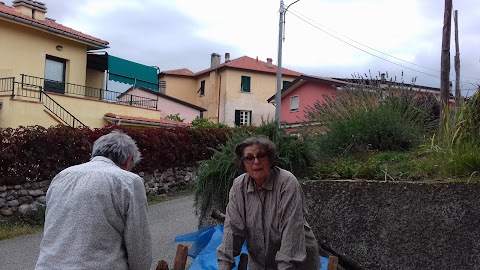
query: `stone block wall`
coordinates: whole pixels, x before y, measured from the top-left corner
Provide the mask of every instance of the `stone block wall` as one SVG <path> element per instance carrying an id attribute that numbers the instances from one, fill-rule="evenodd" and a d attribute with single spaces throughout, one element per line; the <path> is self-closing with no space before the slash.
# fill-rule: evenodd
<path id="1" fill-rule="evenodd" d="M 303 186 L 309 210 L 308 220 L 319 242 L 327 241 L 335 251 L 345 255 L 357 263 L 361 269 L 386 269 L 390 270 L 427 269 L 480 269 L 480 182 L 390 182 L 368 181 L 306 181 Z"/>
<path id="2" fill-rule="evenodd" d="M 0 222 L 7 219 L 22 215 L 34 214 L 40 205 L 45 206 L 46 198 L 46 193 L 50 184 L 51 180 L 46 180 L 39 182 L 28 182 L 22 185 L 6 186 L 0 186 Z M 164 172 L 151 174 L 138 173 L 144 180 L 147 194 L 158 194 L 156 195 L 169 194 L 194 185 L 197 178 L 197 173 L 196 168 L 174 168 Z"/>

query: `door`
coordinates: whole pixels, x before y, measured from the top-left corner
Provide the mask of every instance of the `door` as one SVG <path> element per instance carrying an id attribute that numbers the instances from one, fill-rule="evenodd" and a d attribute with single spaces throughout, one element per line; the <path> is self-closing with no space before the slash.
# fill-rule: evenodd
<path id="1" fill-rule="evenodd" d="M 65 92 L 65 73 L 66 63 L 65 59 L 57 58 L 58 57 L 47 56 L 45 64 L 45 71 L 44 90 L 46 91 L 64 94 Z"/>

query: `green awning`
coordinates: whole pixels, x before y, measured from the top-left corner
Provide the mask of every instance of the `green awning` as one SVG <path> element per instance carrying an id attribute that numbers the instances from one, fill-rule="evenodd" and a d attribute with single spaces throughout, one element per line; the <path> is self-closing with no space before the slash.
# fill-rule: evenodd
<path id="1" fill-rule="evenodd" d="M 120 58 L 108 54 L 108 66 L 109 80 L 111 80 L 140 87 L 147 88 L 158 92 L 158 83 L 157 70 L 156 68 L 144 65 Z"/>

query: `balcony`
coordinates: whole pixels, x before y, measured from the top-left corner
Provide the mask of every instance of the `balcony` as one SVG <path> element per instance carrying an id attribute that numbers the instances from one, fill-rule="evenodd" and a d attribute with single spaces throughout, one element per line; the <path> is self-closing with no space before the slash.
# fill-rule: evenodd
<path id="1" fill-rule="evenodd" d="M 20 81 L 13 77 L 5 78 L 0 78 L 0 97 L 10 96 L 9 100 L 3 99 L 4 110 L 0 112 L 0 127 L 15 127 L 21 125 L 40 125 L 46 127 L 60 123 L 73 127 L 87 126 L 91 128 L 99 128 L 105 126 L 105 116 L 110 114 L 125 115 L 131 117 L 142 117 L 152 119 L 160 119 L 160 110 L 157 106 L 159 100 L 150 98 L 80 85 L 48 80 L 23 74 Z M 51 116 L 47 118 L 44 112 Z"/>
<path id="2" fill-rule="evenodd" d="M 42 89 L 47 92 L 51 92 L 59 94 L 64 94 L 70 96 L 75 96 L 120 104 L 124 105 L 158 110 L 157 109 L 158 100 L 139 96 L 112 91 L 105 89 L 91 87 L 69 83 L 49 80 L 43 78 L 22 74 L 21 75 L 21 82 L 17 83 L 22 87 L 14 87 L 19 90 L 15 93 L 15 88 L 9 87 L 12 89 L 12 97 L 18 96 L 27 97 L 32 93 L 23 90 L 28 89 Z M 0 85 L 0 91 L 5 91 L 2 85 Z"/>

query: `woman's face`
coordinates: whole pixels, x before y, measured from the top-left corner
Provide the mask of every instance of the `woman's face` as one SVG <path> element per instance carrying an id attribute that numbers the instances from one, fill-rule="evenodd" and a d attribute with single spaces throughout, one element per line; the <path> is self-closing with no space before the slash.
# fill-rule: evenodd
<path id="1" fill-rule="evenodd" d="M 271 165 L 268 157 L 265 151 L 262 146 L 255 144 L 244 148 L 243 153 L 243 159 L 242 161 L 244 165 L 246 172 L 254 179 L 257 184 L 257 187 L 259 187 L 264 183 L 267 178 L 270 171 Z"/>

